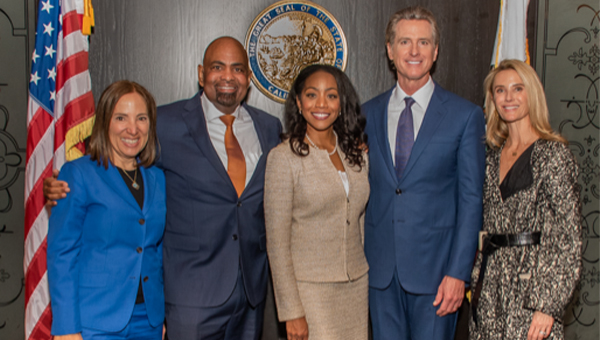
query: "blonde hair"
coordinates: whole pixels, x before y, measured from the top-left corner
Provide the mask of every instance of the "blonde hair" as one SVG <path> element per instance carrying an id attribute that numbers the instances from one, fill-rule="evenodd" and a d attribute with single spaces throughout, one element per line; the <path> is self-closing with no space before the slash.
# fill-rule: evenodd
<path id="1" fill-rule="evenodd" d="M 487 127 L 486 136 L 486 141 L 489 147 L 496 149 L 502 146 L 508 136 L 508 129 L 507 125 L 501 118 L 495 106 L 493 89 L 495 77 L 501 72 L 507 70 L 514 70 L 522 80 L 527 94 L 529 116 L 533 130 L 543 139 L 551 141 L 556 141 L 567 144 L 566 139 L 552 129 L 549 122 L 549 112 L 543 87 L 534 69 L 522 61 L 514 59 L 508 59 L 503 61 L 494 69 L 488 74 L 484 82 Z"/>

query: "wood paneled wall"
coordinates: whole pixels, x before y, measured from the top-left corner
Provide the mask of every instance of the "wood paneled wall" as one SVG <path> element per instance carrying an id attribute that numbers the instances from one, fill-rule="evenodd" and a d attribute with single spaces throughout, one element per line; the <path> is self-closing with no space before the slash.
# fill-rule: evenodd
<path id="1" fill-rule="evenodd" d="M 129 79 L 140 83 L 154 94 L 159 105 L 193 96 L 197 91 L 197 65 L 201 63 L 205 47 L 217 37 L 226 35 L 234 37 L 243 42 L 247 31 L 253 20 L 263 9 L 277 1 L 269 0 L 181 0 L 175 1 L 153 0 L 95 0 L 96 29 L 90 44 L 90 68 L 96 101 L 106 85 L 120 79 Z M 483 102 L 482 83 L 489 70 L 498 16 L 499 1 L 445 0 L 319 0 L 314 2 L 328 10 L 339 22 L 346 36 L 349 50 L 346 72 L 355 86 L 363 102 L 390 88 L 395 81 L 386 56 L 384 32 L 389 18 L 395 11 L 411 5 L 421 5 L 430 9 L 437 18 L 441 32 L 441 43 L 433 77 L 442 86 L 478 104 Z M 285 338 L 285 332 L 277 325 L 272 296 L 267 302 L 263 339 Z M 256 88 L 252 88 L 248 98 L 249 103 L 279 117 L 283 115 L 283 106 L 267 98 Z"/>
<path id="2" fill-rule="evenodd" d="M 276 1 L 264 0 L 183 0 L 173 1 L 151 0 L 105 0 L 94 2 L 97 26 L 90 45 L 90 66 L 95 97 L 111 82 L 126 78 L 139 82 L 150 90 L 161 104 L 190 97 L 198 90 L 196 65 L 201 63 L 205 47 L 216 37 L 230 35 L 243 42 L 247 31 L 253 20 L 262 10 Z M 391 13 L 407 6 L 419 4 L 430 9 L 438 19 L 442 38 L 434 77 L 442 86 L 478 104 L 483 100 L 481 84 L 489 69 L 495 34 L 499 5 L 496 1 L 446 0 L 399 0 L 321 0 L 315 2 L 328 10 L 340 23 L 346 35 L 349 50 L 347 72 L 359 93 L 361 100 L 365 101 L 390 88 L 394 83 L 393 73 L 389 69 L 385 51 L 384 31 Z M 278 117 L 282 112 L 282 106 L 266 98 L 256 89 L 252 89 L 248 101 Z"/>

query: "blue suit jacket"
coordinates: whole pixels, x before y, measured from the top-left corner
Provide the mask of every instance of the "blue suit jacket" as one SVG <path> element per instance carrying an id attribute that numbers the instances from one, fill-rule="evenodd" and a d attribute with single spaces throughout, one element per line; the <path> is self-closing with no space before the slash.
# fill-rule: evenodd
<path id="1" fill-rule="evenodd" d="M 396 178 L 388 139 L 387 124 L 387 108 L 393 88 L 364 104 L 363 111 L 367 119 L 366 133 L 369 137 L 370 180 L 371 194 L 366 213 L 365 224 L 365 251 L 370 267 L 369 278 L 371 287 L 383 289 L 389 286 L 396 268 L 402 286 L 405 290 L 417 294 L 435 294 L 442 278 L 446 275 L 468 282 L 473 263 L 478 235 L 482 222 L 482 190 L 485 162 L 484 131 L 484 115 L 479 107 L 447 91 L 435 83 L 435 89 L 401 180 Z"/>
<path id="2" fill-rule="evenodd" d="M 253 121 L 263 153 L 247 186 L 239 199 L 229 177 L 210 140 L 199 94 L 190 99 L 159 107 L 157 124 L 161 155 L 157 165 L 164 169 L 167 183 L 167 222 L 164 251 L 165 295 L 168 303 L 186 306 L 205 307 L 221 305 L 232 294 L 241 267 L 246 293 L 250 304 L 254 306 L 263 301 L 266 293 L 268 275 L 263 204 L 264 175 L 267 156 L 270 150 L 278 144 L 281 125 L 278 119 L 260 110 L 244 105 Z"/>
<path id="3" fill-rule="evenodd" d="M 63 165 L 58 179 L 68 182 L 71 191 L 66 198 L 58 201 L 51 214 L 47 239 L 48 246 L 47 251 L 48 277 L 53 315 L 52 334 L 59 335 L 81 332 L 81 326 L 109 332 L 119 331 L 127 325 L 132 314 L 141 277 L 149 321 L 155 327 L 164 321 L 164 306 L 162 256 L 162 242 L 166 216 L 165 193 L 165 180 L 162 171 L 154 167 L 148 168 L 140 167 L 140 173 L 144 181 L 144 203 L 141 209 L 117 169 L 110 163 L 107 170 L 86 156 Z"/>

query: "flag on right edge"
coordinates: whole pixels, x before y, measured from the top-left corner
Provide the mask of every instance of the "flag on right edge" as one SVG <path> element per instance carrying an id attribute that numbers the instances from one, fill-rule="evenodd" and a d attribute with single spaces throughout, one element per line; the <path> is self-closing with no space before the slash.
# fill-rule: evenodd
<path id="1" fill-rule="evenodd" d="M 527 11 L 530 0 L 500 0 L 500 7 L 497 31 L 491 65 L 495 67 L 503 60 L 508 59 L 517 59 L 530 64 L 530 57 L 528 52 L 527 29 Z"/>

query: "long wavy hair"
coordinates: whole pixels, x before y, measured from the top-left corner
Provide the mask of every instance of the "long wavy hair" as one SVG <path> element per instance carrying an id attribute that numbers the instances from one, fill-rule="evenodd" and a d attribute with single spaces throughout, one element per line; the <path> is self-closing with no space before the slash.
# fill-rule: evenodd
<path id="1" fill-rule="evenodd" d="M 489 146 L 494 149 L 500 148 L 508 137 L 508 126 L 501 118 L 496 108 L 494 101 L 494 82 L 496 75 L 505 70 L 514 70 L 522 80 L 527 94 L 529 115 L 532 127 L 543 140 L 556 141 L 567 144 L 566 140 L 559 134 L 553 131 L 549 122 L 549 112 L 543 87 L 534 69 L 522 61 L 514 59 L 508 59 L 503 61 L 494 69 L 488 74 L 484 82 L 486 113 L 487 126 L 486 135 L 486 141 Z"/>
<path id="2" fill-rule="evenodd" d="M 284 119 L 287 132 L 282 135 L 283 140 L 288 139 L 292 151 L 299 156 L 303 157 L 309 155 L 309 146 L 304 141 L 307 129 L 307 122 L 300 112 L 296 101 L 304 89 L 306 81 L 313 74 L 320 71 L 331 74 L 336 80 L 340 102 L 341 113 L 333 124 L 333 128 L 338 136 L 338 146 L 342 151 L 351 166 L 358 166 L 361 170 L 364 163 L 363 150 L 368 138 L 364 132 L 366 121 L 361 112 L 358 96 L 348 77 L 339 69 L 330 65 L 316 64 L 304 68 L 295 79 L 286 101 Z"/>

